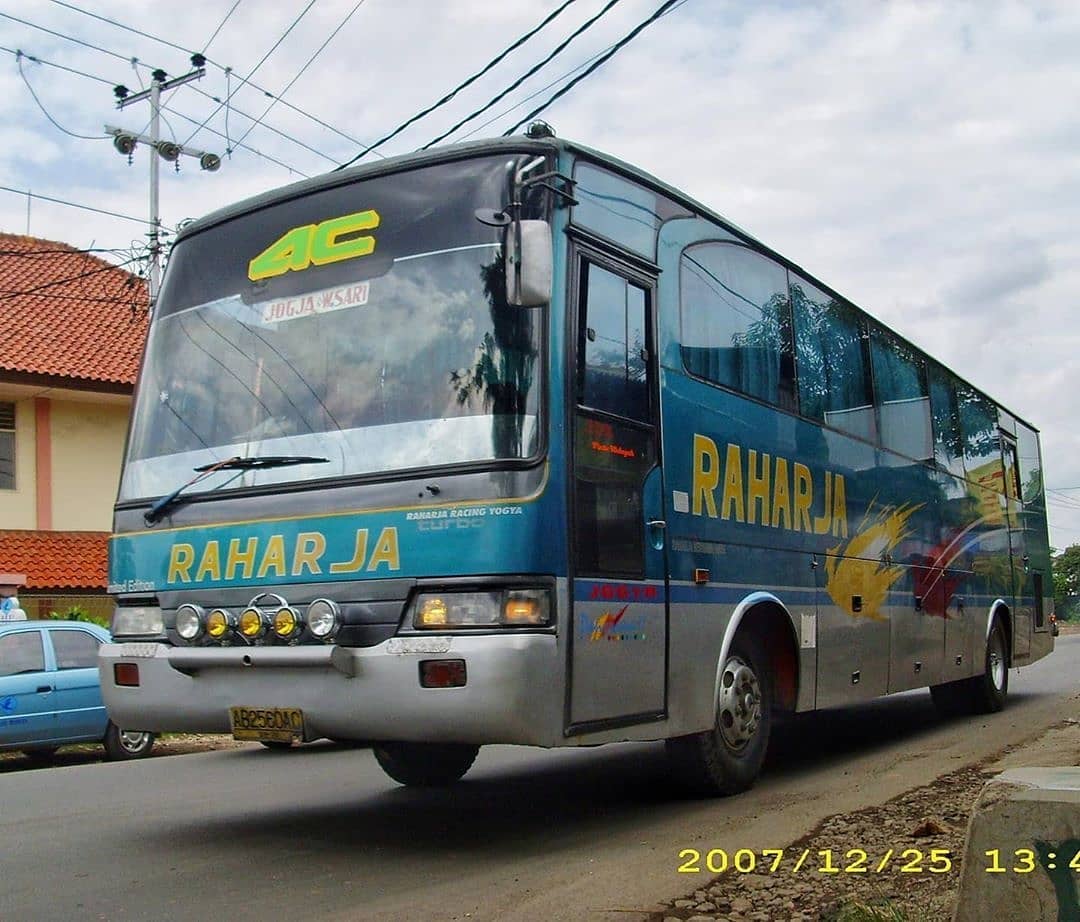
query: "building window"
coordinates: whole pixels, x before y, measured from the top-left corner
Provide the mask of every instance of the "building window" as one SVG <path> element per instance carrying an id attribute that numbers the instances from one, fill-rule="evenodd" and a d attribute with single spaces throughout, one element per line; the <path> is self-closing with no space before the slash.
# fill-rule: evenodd
<path id="1" fill-rule="evenodd" d="M 0 402 L 0 489 L 15 489 L 15 404 L 10 402 Z"/>

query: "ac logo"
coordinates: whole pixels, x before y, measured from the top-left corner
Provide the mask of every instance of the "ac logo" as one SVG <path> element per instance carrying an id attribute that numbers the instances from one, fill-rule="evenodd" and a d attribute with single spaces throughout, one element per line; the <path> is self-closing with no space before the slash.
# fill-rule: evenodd
<path id="1" fill-rule="evenodd" d="M 303 272 L 312 265 L 319 266 L 368 255 L 375 251 L 376 238 L 369 234 L 360 235 L 361 231 L 372 230 L 379 226 L 380 216 L 374 209 L 329 219 L 317 224 L 306 225 L 291 229 L 249 262 L 248 278 L 253 281 L 280 276 L 290 271 Z"/>

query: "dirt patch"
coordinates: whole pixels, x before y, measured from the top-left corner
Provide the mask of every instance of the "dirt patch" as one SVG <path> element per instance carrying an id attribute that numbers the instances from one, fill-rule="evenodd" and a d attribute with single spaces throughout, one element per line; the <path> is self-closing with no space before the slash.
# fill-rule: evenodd
<path id="1" fill-rule="evenodd" d="M 1080 634 L 1080 622 L 1073 621 L 1067 622 L 1058 622 L 1061 636 Z"/>
<path id="2" fill-rule="evenodd" d="M 52 755 L 27 755 L 19 751 L 0 752 L 0 773 L 49 767 L 78 765 L 105 761 L 104 748 L 97 744 L 79 744 L 62 747 Z M 259 744 L 239 742 L 224 734 L 167 734 L 157 739 L 149 757 L 151 758 L 254 746 Z"/>
<path id="3" fill-rule="evenodd" d="M 950 922 L 959 884 L 970 811 L 987 780 L 1006 768 L 1053 764 L 1080 765 L 1080 720 L 1066 719 L 1033 742 L 1011 748 L 978 765 L 959 769 L 874 808 L 827 818 L 814 831 L 782 849 L 764 853 L 706 853 L 696 859 L 700 870 L 718 870 L 726 861 L 727 869 L 705 886 L 649 915 L 649 922 L 839 922 L 846 919 L 887 919 L 891 922 Z"/>

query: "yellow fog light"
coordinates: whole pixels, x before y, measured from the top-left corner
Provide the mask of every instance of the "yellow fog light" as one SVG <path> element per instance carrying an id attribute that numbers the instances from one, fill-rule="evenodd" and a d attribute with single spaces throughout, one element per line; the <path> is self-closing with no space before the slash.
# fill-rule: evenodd
<path id="1" fill-rule="evenodd" d="M 419 610 L 417 622 L 418 626 L 439 626 L 446 625 L 448 610 L 445 601 L 438 597 L 430 597 L 423 600 Z"/>
<path id="2" fill-rule="evenodd" d="M 512 625 L 534 625 L 547 624 L 548 618 L 546 600 L 547 596 L 531 592 L 527 593 L 511 593 L 507 596 L 503 609 L 503 615 L 504 623 Z"/>
<path id="3" fill-rule="evenodd" d="M 233 619 L 229 612 L 222 609 L 215 609 L 207 616 L 206 623 L 206 631 L 209 636 L 215 640 L 219 640 L 226 636 L 233 624 Z"/>
<path id="4" fill-rule="evenodd" d="M 273 631 L 280 639 L 289 639 L 297 635 L 304 626 L 299 612 L 294 608 L 286 606 L 279 609 L 274 616 Z"/>
<path id="5" fill-rule="evenodd" d="M 251 639 L 255 639 L 262 636 L 265 631 L 266 626 L 261 611 L 257 608 L 251 607 L 243 611 L 240 616 L 239 623 L 239 629 L 241 634 L 246 638 Z"/>

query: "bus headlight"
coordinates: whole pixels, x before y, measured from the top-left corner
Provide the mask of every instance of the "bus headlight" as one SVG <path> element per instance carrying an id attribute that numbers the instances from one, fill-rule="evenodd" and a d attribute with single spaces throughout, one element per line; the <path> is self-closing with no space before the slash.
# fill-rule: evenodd
<path id="1" fill-rule="evenodd" d="M 288 640 L 298 637 L 304 626 L 303 619 L 299 611 L 289 606 L 284 606 L 276 611 L 273 621 L 273 632 L 279 639 Z"/>
<path id="2" fill-rule="evenodd" d="M 321 640 L 328 640 L 335 635 L 341 623 L 340 609 L 336 603 L 327 599 L 317 599 L 310 604 L 307 610 L 307 621 L 308 629 L 312 635 Z"/>
<path id="3" fill-rule="evenodd" d="M 184 604 L 177 609 L 175 625 L 177 634 L 184 640 L 190 642 L 198 638 L 204 632 L 204 614 L 201 607 L 191 604 Z"/>
<path id="4" fill-rule="evenodd" d="M 244 610 L 239 617 L 239 633 L 250 641 L 263 637 L 270 626 L 270 619 L 258 608 L 253 606 Z"/>
<path id="5" fill-rule="evenodd" d="M 528 627 L 547 626 L 550 622 L 550 604 L 547 591 L 536 589 L 510 589 L 484 592 L 425 592 L 418 595 L 414 601 L 412 623 L 414 628 L 428 630 L 491 626 Z"/>
<path id="6" fill-rule="evenodd" d="M 164 633 L 164 622 L 161 608 L 157 606 L 117 606 L 114 611 L 111 624 L 111 633 L 114 637 L 158 636 Z"/>
<path id="7" fill-rule="evenodd" d="M 235 616 L 229 611 L 220 608 L 211 611 L 206 620 L 206 632 L 213 640 L 222 640 L 235 629 L 237 624 Z"/>
<path id="8" fill-rule="evenodd" d="M 507 592 L 503 607 L 503 622 L 508 625 L 535 626 L 548 624 L 550 620 L 548 593 L 543 591 L 535 590 L 516 590 Z"/>

